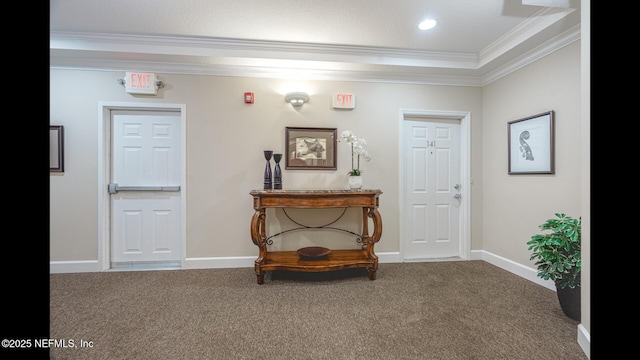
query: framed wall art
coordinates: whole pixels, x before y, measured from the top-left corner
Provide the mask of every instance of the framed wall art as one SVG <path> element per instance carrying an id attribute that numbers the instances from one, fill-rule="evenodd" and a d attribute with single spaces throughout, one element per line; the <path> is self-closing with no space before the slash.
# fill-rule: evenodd
<path id="1" fill-rule="evenodd" d="M 64 142 L 63 125 L 50 125 L 50 172 L 64 172 Z"/>
<path id="2" fill-rule="evenodd" d="M 292 127 L 286 127 L 285 160 L 285 169 L 292 169 L 331 170 L 337 170 L 337 128 Z"/>
<path id="3" fill-rule="evenodd" d="M 554 130 L 554 110 L 514 121 L 508 122 L 508 174 L 555 174 L 555 155 L 554 145 L 555 141 Z"/>

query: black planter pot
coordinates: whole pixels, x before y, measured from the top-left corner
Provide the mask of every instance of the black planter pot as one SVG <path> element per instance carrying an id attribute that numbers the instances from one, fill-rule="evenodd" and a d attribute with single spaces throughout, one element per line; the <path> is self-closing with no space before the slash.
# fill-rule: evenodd
<path id="1" fill-rule="evenodd" d="M 565 315 L 574 320 L 580 321 L 581 315 L 581 288 L 577 285 L 574 289 L 567 286 L 562 290 L 556 283 L 557 294 L 561 307 Z"/>

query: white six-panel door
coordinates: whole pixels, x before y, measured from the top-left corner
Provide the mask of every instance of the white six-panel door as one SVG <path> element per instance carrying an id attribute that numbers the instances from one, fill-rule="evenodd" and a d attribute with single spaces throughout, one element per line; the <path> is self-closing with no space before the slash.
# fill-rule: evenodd
<path id="1" fill-rule="evenodd" d="M 403 121 L 403 207 L 403 228 L 404 256 L 405 260 L 457 257 L 460 253 L 460 204 L 462 200 L 460 162 L 460 121 L 451 119 L 430 119 L 426 121 L 407 120 Z"/>
<path id="2" fill-rule="evenodd" d="M 180 191 L 181 171 L 181 113 L 176 111 L 130 110 L 111 110 L 111 182 L 109 188 L 111 204 L 111 266 L 124 263 L 175 262 L 180 261 L 181 251 L 181 195 Z"/>

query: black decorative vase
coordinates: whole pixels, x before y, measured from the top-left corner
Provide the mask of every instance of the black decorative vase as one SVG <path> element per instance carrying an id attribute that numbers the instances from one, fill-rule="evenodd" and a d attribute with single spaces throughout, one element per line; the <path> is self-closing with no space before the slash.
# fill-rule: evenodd
<path id="1" fill-rule="evenodd" d="M 273 188 L 276 189 L 282 189 L 282 173 L 281 168 L 279 163 L 282 158 L 282 154 L 273 154 L 273 158 L 275 162 Z"/>
<path id="2" fill-rule="evenodd" d="M 562 290 L 556 283 L 557 296 L 562 309 L 565 315 L 574 320 L 579 321 L 581 320 L 581 287 L 577 286 L 573 289 L 567 286 Z"/>
<path id="3" fill-rule="evenodd" d="M 265 150 L 264 152 L 264 156 L 266 160 L 266 164 L 264 172 L 264 190 L 271 190 L 273 187 L 273 183 L 271 166 L 270 161 L 273 155 L 273 151 L 269 150 Z"/>

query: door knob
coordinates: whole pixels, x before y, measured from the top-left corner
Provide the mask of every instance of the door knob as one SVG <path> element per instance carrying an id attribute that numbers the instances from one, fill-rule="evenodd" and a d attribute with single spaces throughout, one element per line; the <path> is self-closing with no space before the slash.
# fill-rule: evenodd
<path id="1" fill-rule="evenodd" d="M 461 194 L 457 193 L 459 194 L 455 194 L 453 197 L 456 199 L 461 199 L 462 195 L 461 197 Z"/>

